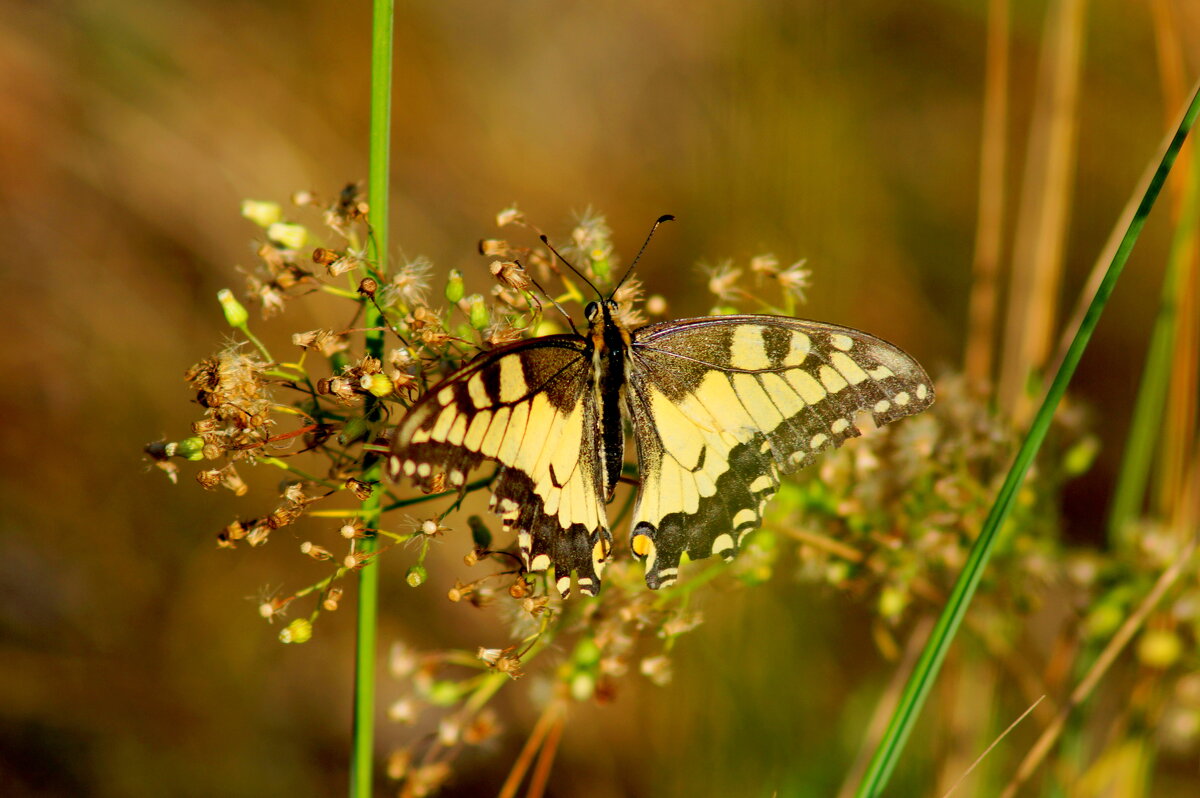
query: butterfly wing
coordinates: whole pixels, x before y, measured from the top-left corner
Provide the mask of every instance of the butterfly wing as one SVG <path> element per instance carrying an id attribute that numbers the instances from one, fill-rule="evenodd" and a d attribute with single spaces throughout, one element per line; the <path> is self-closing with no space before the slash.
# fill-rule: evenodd
<path id="1" fill-rule="evenodd" d="M 780 477 L 811 463 L 816 454 L 861 434 L 854 422 L 857 413 L 867 411 L 878 426 L 923 410 L 934 401 L 932 384 L 919 364 L 899 349 L 866 333 L 833 325 L 773 316 L 723 316 L 669 322 L 641 328 L 633 333 L 627 399 L 635 430 L 642 483 L 633 515 L 632 548 L 645 561 L 647 585 L 655 589 L 674 582 L 683 551 L 695 560 L 717 554 L 731 560 L 747 533 L 760 525 L 765 502 L 777 491 Z"/>
<path id="2" fill-rule="evenodd" d="M 564 595 L 569 591 L 571 571 L 575 571 L 582 592 L 594 595 L 600 587 L 599 574 L 612 546 L 601 496 L 598 458 L 599 424 L 592 382 L 593 364 L 584 355 L 585 342 L 576 335 L 548 336 L 503 347 L 474 360 L 428 391 L 409 411 L 396 430 L 387 469 L 394 480 L 405 474 L 428 488 L 435 473 L 444 472 L 450 485 L 462 487 L 470 470 L 488 459 L 501 464 L 492 486 L 492 509 L 500 515 L 505 531 L 515 531 L 526 569 L 537 571 L 555 568 L 556 586 Z"/>

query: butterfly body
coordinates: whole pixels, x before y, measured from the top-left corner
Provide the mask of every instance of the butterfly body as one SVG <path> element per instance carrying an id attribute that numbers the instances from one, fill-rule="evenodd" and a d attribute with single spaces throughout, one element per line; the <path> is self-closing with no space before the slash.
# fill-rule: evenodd
<path id="1" fill-rule="evenodd" d="M 633 430 L 641 479 L 632 519 L 631 547 L 645 564 L 647 585 L 655 589 L 674 583 L 683 553 L 696 560 L 715 554 L 731 560 L 748 532 L 760 526 L 765 503 L 777 490 L 781 476 L 805 466 L 820 452 L 859 434 L 854 417 L 865 410 L 880 425 L 924 409 L 934 400 L 931 383 L 919 364 L 894 346 L 850 328 L 777 316 L 717 316 L 666 322 L 630 330 L 616 319 L 617 303 L 607 300 L 588 304 L 589 330 L 522 341 L 479 356 L 430 390 L 411 408 L 396 430 L 388 466 L 393 479 L 406 475 L 427 486 L 435 473 L 445 472 L 450 485 L 462 486 L 469 470 L 488 459 L 500 465 L 492 485 L 492 506 L 506 530 L 515 532 L 525 568 L 534 572 L 554 568 L 556 588 L 567 594 L 573 571 L 582 592 L 595 595 L 613 546 L 604 506 L 614 498 L 624 459 L 626 421 Z"/>

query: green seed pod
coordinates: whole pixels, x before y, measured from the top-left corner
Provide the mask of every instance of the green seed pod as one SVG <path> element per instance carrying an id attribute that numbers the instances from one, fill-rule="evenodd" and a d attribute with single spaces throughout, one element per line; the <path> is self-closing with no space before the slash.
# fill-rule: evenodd
<path id="1" fill-rule="evenodd" d="M 193 436 L 178 442 L 176 446 L 175 455 L 191 461 L 197 461 L 204 458 L 203 452 L 205 444 L 204 439 L 198 436 Z"/>
<path id="2" fill-rule="evenodd" d="M 465 294 L 465 288 L 462 271 L 456 269 L 452 269 L 449 274 L 449 278 L 445 287 L 445 297 L 450 303 L 455 304 L 462 300 Z"/>
<path id="3" fill-rule="evenodd" d="M 274 202 L 246 199 L 242 201 L 241 212 L 243 216 L 261 227 L 265 228 L 280 221 L 282 217 L 282 211 L 280 205 Z"/>
<path id="4" fill-rule="evenodd" d="M 427 570 L 420 564 L 412 566 L 407 570 L 405 580 L 410 587 L 418 587 L 424 583 L 427 577 Z"/>
<path id="5" fill-rule="evenodd" d="M 311 639 L 313 630 L 311 622 L 306 619 L 296 619 L 291 622 L 280 632 L 279 636 L 280 642 L 298 644 L 307 642 Z"/>
<path id="6" fill-rule="evenodd" d="M 468 525 L 471 532 L 473 542 L 478 549 L 488 549 L 492 542 L 492 534 L 480 516 L 473 515 L 468 518 Z"/>
<path id="7" fill-rule="evenodd" d="M 482 295 L 474 294 L 468 300 L 470 305 L 469 316 L 470 323 L 473 328 L 481 331 L 487 328 L 491 323 L 491 319 L 489 310 Z"/>
<path id="8" fill-rule="evenodd" d="M 221 305 L 226 319 L 231 327 L 240 328 L 245 326 L 249 317 L 248 311 L 235 297 L 230 289 L 221 289 L 216 295 Z"/>
<path id="9" fill-rule="evenodd" d="M 369 426 L 366 420 L 360 416 L 356 416 L 347 421 L 338 437 L 338 443 L 344 446 L 359 440 L 369 433 Z"/>

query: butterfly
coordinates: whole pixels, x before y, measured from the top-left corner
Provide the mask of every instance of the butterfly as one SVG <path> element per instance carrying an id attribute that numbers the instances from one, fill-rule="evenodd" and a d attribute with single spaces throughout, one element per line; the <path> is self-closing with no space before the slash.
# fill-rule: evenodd
<path id="1" fill-rule="evenodd" d="M 556 588 L 565 597 L 570 593 L 573 572 L 581 593 L 596 596 L 614 545 L 606 514 L 622 473 L 627 421 L 635 442 L 640 480 L 632 516 L 630 546 L 644 564 L 646 585 L 655 590 L 675 583 L 683 554 L 694 560 L 716 555 L 732 560 L 750 532 L 761 525 L 764 509 L 783 477 L 811 463 L 817 454 L 861 434 L 854 421 L 859 412 L 869 413 L 878 427 L 925 409 L 935 400 L 931 381 L 918 363 L 900 349 L 867 333 L 836 325 L 772 315 L 726 315 L 676 320 L 629 329 L 619 321 L 615 290 L 586 305 L 587 331 L 542 336 L 486 351 L 427 391 L 408 411 L 395 430 L 386 469 L 394 481 L 406 475 L 427 488 L 439 473 L 455 488 L 464 486 L 469 472 L 486 461 L 497 462 L 490 505 L 507 532 L 515 532 L 524 569 L 536 572 L 552 570 Z"/>

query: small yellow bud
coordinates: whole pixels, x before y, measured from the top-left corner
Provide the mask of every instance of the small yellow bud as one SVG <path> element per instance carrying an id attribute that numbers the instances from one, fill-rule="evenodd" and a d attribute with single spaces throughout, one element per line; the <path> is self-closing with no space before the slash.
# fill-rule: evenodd
<path id="1" fill-rule="evenodd" d="M 457 269 L 451 269 L 444 293 L 446 299 L 451 303 L 457 303 L 465 296 L 465 289 L 462 272 Z"/>
<path id="2" fill-rule="evenodd" d="M 1179 637 L 1172 629 L 1153 629 L 1144 633 L 1139 640 L 1137 648 L 1138 659 L 1145 665 L 1153 668 L 1164 669 L 1169 667 L 1177 662 L 1183 651 L 1182 643 Z"/>
<path id="3" fill-rule="evenodd" d="M 218 291 L 217 296 L 228 324 L 235 328 L 240 328 L 245 326 L 249 318 L 249 314 L 245 307 L 240 303 L 229 289 L 222 289 Z"/>
<path id="4" fill-rule="evenodd" d="M 484 330 L 490 325 L 491 319 L 489 311 L 483 297 L 478 294 L 474 294 L 468 300 L 470 304 L 469 317 L 470 323 L 473 328 L 477 330 Z"/>
<path id="5" fill-rule="evenodd" d="M 423 584 L 427 577 L 426 569 L 420 565 L 413 565 L 408 570 L 405 577 L 407 584 L 411 587 L 418 587 Z"/>
<path id="6" fill-rule="evenodd" d="M 241 210 L 242 216 L 260 226 L 265 228 L 280 221 L 282 217 L 281 206 L 275 202 L 246 199 L 242 201 Z"/>
<path id="7" fill-rule="evenodd" d="M 276 222 L 267 226 L 267 235 L 270 240 L 289 249 L 299 249 L 303 247 L 307 239 L 307 231 L 305 227 L 298 224 L 282 222 Z"/>
<path id="8" fill-rule="evenodd" d="M 596 684 L 596 680 L 593 674 L 586 672 L 576 672 L 570 682 L 570 692 L 573 699 L 580 702 L 589 700 L 594 695 Z"/>
<path id="9" fill-rule="evenodd" d="M 908 604 L 908 599 L 904 592 L 894 586 L 888 585 L 883 588 L 879 596 L 878 609 L 882 617 L 889 620 L 894 619 L 900 615 Z"/>
<path id="10" fill-rule="evenodd" d="M 284 643 L 293 643 L 297 644 L 304 643 L 310 640 L 312 636 L 312 623 L 306 619 L 296 619 L 291 622 L 280 632 L 279 637 L 280 641 Z"/>
<path id="11" fill-rule="evenodd" d="M 373 395 L 380 398 L 386 397 L 390 395 L 394 392 L 394 385 L 391 379 L 386 375 L 382 373 L 375 373 L 362 376 L 361 387 Z"/>

